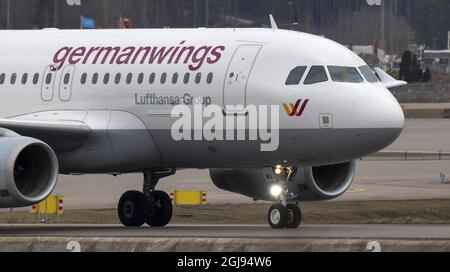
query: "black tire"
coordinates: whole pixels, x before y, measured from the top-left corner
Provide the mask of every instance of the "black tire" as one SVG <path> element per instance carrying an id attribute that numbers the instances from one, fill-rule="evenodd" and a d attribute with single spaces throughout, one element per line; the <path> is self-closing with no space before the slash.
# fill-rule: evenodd
<path id="1" fill-rule="evenodd" d="M 300 225 L 302 217 L 302 214 L 300 208 L 295 204 L 289 204 L 286 206 L 287 210 L 287 217 L 286 228 L 296 228 Z"/>
<path id="2" fill-rule="evenodd" d="M 150 210 L 150 205 L 144 194 L 138 191 L 126 191 L 121 197 L 119 201 L 117 209 L 119 218 L 121 222 L 124 226 L 142 226 L 145 222 Z"/>
<path id="3" fill-rule="evenodd" d="M 146 220 L 147 224 L 154 227 L 162 227 L 168 224 L 172 218 L 173 208 L 172 202 L 169 195 L 163 191 L 153 191 L 151 195 L 155 204 L 157 208 Z"/>
<path id="4" fill-rule="evenodd" d="M 281 204 L 275 204 L 270 207 L 270 208 L 268 212 L 268 221 L 270 226 L 274 229 L 280 229 L 285 227 L 287 220 L 288 214 L 286 207 Z"/>

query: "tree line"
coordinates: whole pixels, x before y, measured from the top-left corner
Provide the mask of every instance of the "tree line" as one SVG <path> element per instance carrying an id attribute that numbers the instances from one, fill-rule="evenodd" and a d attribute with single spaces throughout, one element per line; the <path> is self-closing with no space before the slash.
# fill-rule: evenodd
<path id="1" fill-rule="evenodd" d="M 119 17 L 126 17 L 132 19 L 134 27 L 142 28 L 153 27 L 259 27 L 268 25 L 268 14 L 273 14 L 281 28 L 288 28 L 327 36 L 344 44 L 366 44 L 381 45 L 388 51 L 398 53 L 404 51 L 408 43 L 418 42 L 426 44 L 431 48 L 447 48 L 447 33 L 450 29 L 450 0 L 384 0 L 385 38 L 383 42 L 380 41 L 381 11 L 378 6 L 368 6 L 365 0 L 82 0 L 82 6 L 68 6 L 65 0 L 0 0 L 0 28 L 26 29 L 51 27 L 66 28 L 80 28 L 80 15 L 94 18 L 101 28 L 114 28 L 119 26 Z M 9 25 L 7 21 L 7 5 L 9 1 L 10 7 Z"/>

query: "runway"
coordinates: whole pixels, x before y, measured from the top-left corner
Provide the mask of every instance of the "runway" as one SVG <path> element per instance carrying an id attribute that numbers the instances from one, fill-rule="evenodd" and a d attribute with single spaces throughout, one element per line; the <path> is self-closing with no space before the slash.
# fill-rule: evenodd
<path id="1" fill-rule="evenodd" d="M 446 240 L 450 241 L 450 225 L 303 225 L 296 229 L 287 229 L 275 230 L 266 225 L 172 225 L 162 228 L 141 227 L 139 228 L 128 228 L 118 225 L 7 225 L 0 225 L 0 237 L 100 237 L 105 238 L 109 237 L 120 238 L 206 238 L 210 239 L 223 238 L 256 239 L 379 239 L 402 240 Z"/>

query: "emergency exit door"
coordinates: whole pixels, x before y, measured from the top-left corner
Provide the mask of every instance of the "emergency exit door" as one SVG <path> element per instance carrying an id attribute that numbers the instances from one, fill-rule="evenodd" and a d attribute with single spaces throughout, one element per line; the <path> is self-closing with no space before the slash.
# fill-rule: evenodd
<path id="1" fill-rule="evenodd" d="M 52 67 L 53 66 L 47 66 L 45 70 L 44 71 L 44 77 L 42 81 L 41 92 L 41 99 L 44 101 L 48 102 L 52 100 L 54 96 L 54 85 L 55 81 L 56 73 Z"/>
<path id="2" fill-rule="evenodd" d="M 60 77 L 59 88 L 59 97 L 61 101 L 66 101 L 64 102 L 70 101 L 72 94 L 72 87 L 73 79 L 75 71 L 75 66 L 71 65 L 70 66 L 66 66 L 63 70 Z"/>

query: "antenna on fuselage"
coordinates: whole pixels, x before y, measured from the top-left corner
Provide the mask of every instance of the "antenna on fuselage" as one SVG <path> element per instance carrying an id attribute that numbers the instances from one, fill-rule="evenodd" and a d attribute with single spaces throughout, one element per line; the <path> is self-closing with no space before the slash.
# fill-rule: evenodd
<path id="1" fill-rule="evenodd" d="M 269 15 L 270 23 L 272 30 L 277 30 L 278 28 L 278 27 L 272 15 L 272 14 Z"/>

